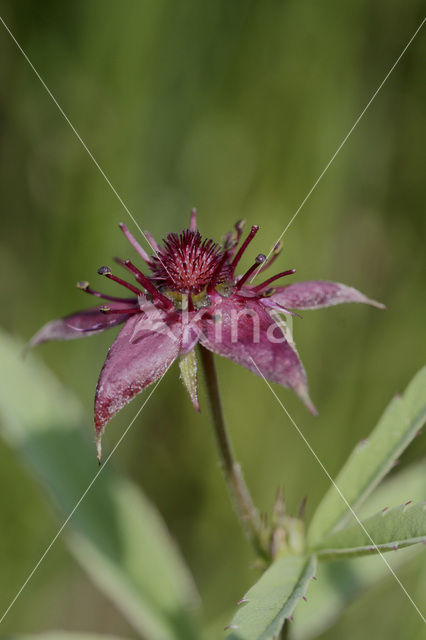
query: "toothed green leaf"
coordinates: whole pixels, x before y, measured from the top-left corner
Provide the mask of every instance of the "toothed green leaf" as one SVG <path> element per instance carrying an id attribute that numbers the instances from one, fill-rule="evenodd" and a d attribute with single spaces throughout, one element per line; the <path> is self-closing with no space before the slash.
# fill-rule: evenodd
<path id="1" fill-rule="evenodd" d="M 315 549 L 320 558 L 336 556 L 352 555 L 365 555 L 397 549 L 421 542 L 426 542 L 426 502 L 414 505 L 410 504 L 401 505 L 392 509 L 386 509 L 365 520 L 361 525 L 357 523 L 325 538 Z"/>
<path id="2" fill-rule="evenodd" d="M 231 633 L 227 636 L 227 640 L 273 640 L 279 637 L 280 632 L 286 619 L 290 618 L 300 600 L 306 593 L 309 585 L 316 572 L 317 562 L 315 556 L 306 557 L 302 556 L 285 556 L 275 561 L 265 572 L 254 586 L 244 596 L 241 607 L 233 619 L 231 627 Z"/>
<path id="3" fill-rule="evenodd" d="M 318 638 L 328 628 L 333 625 L 348 605 L 369 588 L 371 597 L 375 597 L 373 590 L 380 587 L 380 582 L 389 578 L 389 568 L 378 554 L 367 556 L 337 558 L 332 562 L 320 562 L 318 566 L 317 579 L 309 591 L 307 606 L 300 606 L 296 611 L 294 624 L 291 628 L 291 640 L 309 640 Z M 423 545 L 415 545 L 392 554 L 387 554 L 386 559 L 395 571 L 407 565 L 412 567 L 420 561 L 419 555 L 423 550 Z"/>
<path id="4" fill-rule="evenodd" d="M 381 483 L 361 507 L 357 515 L 363 520 L 373 515 L 384 508 L 394 505 L 403 504 L 410 500 L 414 503 L 422 502 L 426 496 L 426 458 L 419 460 L 419 461 L 399 470 Z"/>
<path id="5" fill-rule="evenodd" d="M 370 437 L 357 446 L 336 478 L 336 485 L 351 507 L 356 511 L 371 492 L 389 471 L 394 463 L 416 435 L 426 419 L 426 366 L 411 381 L 403 396 L 395 397 L 388 406 Z M 342 527 L 353 517 L 350 510 L 336 488 L 332 485 L 318 507 L 311 522 L 308 533 L 308 539 L 311 546 L 315 546 L 330 532 Z"/>
<path id="6" fill-rule="evenodd" d="M 365 589 L 372 589 L 389 575 L 389 568 L 379 555 L 371 553 L 371 555 L 355 557 L 338 557 L 332 562 L 319 562 L 317 574 L 318 579 L 309 592 L 309 606 L 301 608 L 296 611 L 294 627 L 292 625 L 292 640 L 309 640 L 317 637 L 333 624 L 348 604 L 358 597 Z M 410 499 L 419 503 L 426 494 L 425 460 L 422 460 L 400 471 L 382 483 L 367 500 L 359 512 L 363 520 L 387 506 L 401 503 Z M 395 571 L 406 564 L 411 565 L 418 562 L 418 554 L 424 551 L 423 545 L 414 545 L 396 553 L 387 555 L 386 559 Z"/>
<path id="7" fill-rule="evenodd" d="M 0 332 L 0 434 L 21 457 L 26 467 L 33 472 L 59 512 L 61 526 L 71 514 L 62 534 L 76 558 L 97 585 L 116 605 L 141 636 L 154 640 L 195 640 L 199 635 L 193 609 L 197 596 L 190 575 L 157 511 L 136 486 L 120 477 L 109 464 L 99 469 L 96 459 L 92 421 L 84 413 L 75 399 L 32 354 L 24 360 L 22 356 L 22 346 Z M 24 389 L 25 401 L 21 400 Z"/>

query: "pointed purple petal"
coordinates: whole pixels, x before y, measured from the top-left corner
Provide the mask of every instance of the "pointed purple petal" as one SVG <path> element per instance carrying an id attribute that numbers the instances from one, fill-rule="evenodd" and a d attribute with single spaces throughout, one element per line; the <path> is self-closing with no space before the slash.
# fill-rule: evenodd
<path id="1" fill-rule="evenodd" d="M 228 299 L 222 299 L 221 303 L 215 308 L 216 320 L 204 318 L 202 322 L 202 332 L 200 336 L 200 343 L 209 350 L 228 358 L 245 367 L 257 375 L 265 378 L 269 381 L 274 382 L 293 389 L 314 415 L 316 411 L 309 397 L 305 371 L 295 348 L 284 335 L 281 328 L 259 302 L 246 300 L 242 303 Z"/>
<path id="2" fill-rule="evenodd" d="M 159 319 L 158 315 L 147 314 L 142 316 L 138 315 L 129 318 L 110 349 L 100 375 L 97 387 L 95 401 L 95 424 L 98 434 L 102 433 L 105 426 L 114 415 L 137 394 L 164 374 L 176 358 L 180 350 L 182 329 L 179 320 L 167 324 Z"/>
<path id="3" fill-rule="evenodd" d="M 110 314 L 99 311 L 99 308 L 92 308 L 72 314 L 61 319 L 53 320 L 42 327 L 30 340 L 28 346 L 30 348 L 47 341 L 54 340 L 69 340 L 86 337 L 123 323 L 128 318 L 128 314 Z M 110 302 L 107 306 L 112 309 L 134 309 L 138 307 L 136 299 L 134 303 L 126 303 L 120 302 L 114 303 Z"/>
<path id="4" fill-rule="evenodd" d="M 307 282 L 296 283 L 277 288 L 275 293 L 269 298 L 285 307 L 296 309 L 312 309 L 333 306 L 339 304 L 352 302 L 369 304 L 378 308 L 385 309 L 384 305 L 374 300 L 370 299 L 356 289 L 340 283 L 325 281 L 305 281 Z"/>

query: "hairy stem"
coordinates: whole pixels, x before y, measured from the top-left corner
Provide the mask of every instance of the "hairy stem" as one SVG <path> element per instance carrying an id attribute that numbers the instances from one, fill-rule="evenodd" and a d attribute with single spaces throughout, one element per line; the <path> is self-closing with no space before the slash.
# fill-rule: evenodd
<path id="1" fill-rule="evenodd" d="M 206 383 L 207 390 L 212 417 L 214 433 L 223 471 L 230 495 L 240 520 L 250 540 L 258 553 L 263 556 L 267 555 L 261 539 L 261 521 L 242 474 L 241 467 L 234 457 L 230 440 L 227 431 L 223 413 L 219 390 L 213 354 L 200 345 L 199 350 Z"/>

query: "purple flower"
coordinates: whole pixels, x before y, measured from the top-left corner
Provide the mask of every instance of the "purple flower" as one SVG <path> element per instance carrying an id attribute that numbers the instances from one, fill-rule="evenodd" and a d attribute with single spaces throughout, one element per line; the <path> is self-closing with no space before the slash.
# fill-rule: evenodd
<path id="1" fill-rule="evenodd" d="M 298 315 L 291 310 L 313 309 L 348 302 L 360 302 L 383 308 L 381 304 L 369 299 L 357 290 L 342 284 L 324 281 L 311 281 L 275 287 L 270 286 L 279 279 L 294 273 L 294 269 L 286 270 L 254 286 L 250 281 L 254 274 L 263 273 L 276 259 L 282 248 L 277 244 L 269 261 L 263 254 L 257 256 L 252 266 L 242 275 L 235 274 L 239 261 L 260 227 L 254 226 L 240 245 L 244 223 L 238 221 L 233 231 L 227 234 L 222 245 L 203 239 L 196 226 L 196 213 L 193 209 L 189 228 L 179 233 L 168 234 L 161 247 L 147 234 L 155 255 L 149 256 L 122 223 L 120 227 L 127 239 L 149 268 L 150 275 L 145 275 L 129 260 L 115 259 L 136 281 L 136 286 L 114 275 L 109 267 L 103 267 L 97 272 L 132 292 L 130 297 L 112 297 L 93 290 L 86 281 L 77 284 L 80 289 L 105 301 L 103 305 L 82 311 L 48 323 L 30 340 L 30 347 L 54 339 L 72 339 L 91 335 L 120 324 L 124 325 L 109 351 L 98 381 L 95 400 L 95 425 L 99 440 L 106 425 L 113 416 L 138 393 L 162 376 L 176 359 L 180 358 L 183 379 L 194 405 L 198 410 L 196 362 L 193 350 L 197 343 L 214 352 L 230 359 L 271 381 L 293 389 L 312 412 L 317 413 L 309 397 L 306 375 L 283 315 Z M 190 361 L 190 375 L 184 375 L 184 363 Z"/>

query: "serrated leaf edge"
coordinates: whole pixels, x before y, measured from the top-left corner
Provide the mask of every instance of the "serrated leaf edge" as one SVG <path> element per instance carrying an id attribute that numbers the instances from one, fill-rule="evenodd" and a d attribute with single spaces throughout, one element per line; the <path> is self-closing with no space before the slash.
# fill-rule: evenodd
<path id="1" fill-rule="evenodd" d="M 396 539 L 388 542 L 375 543 L 373 539 L 373 544 L 353 547 L 337 547 L 321 548 L 317 545 L 311 549 L 317 555 L 319 560 L 329 559 L 335 557 L 368 555 L 397 550 L 420 543 L 426 544 L 426 530 L 424 535 L 407 538 Z M 417 507 L 422 507 L 423 511 L 426 511 L 426 501 L 414 504 L 410 501 L 391 509 L 386 508 L 364 520 L 340 530 L 339 533 L 343 533 L 347 530 L 351 530 L 359 526 L 370 536 L 367 526 L 369 521 L 380 516 L 385 517 L 394 511 L 394 513 L 399 509 L 401 512 L 401 516 L 412 508 Z"/>

